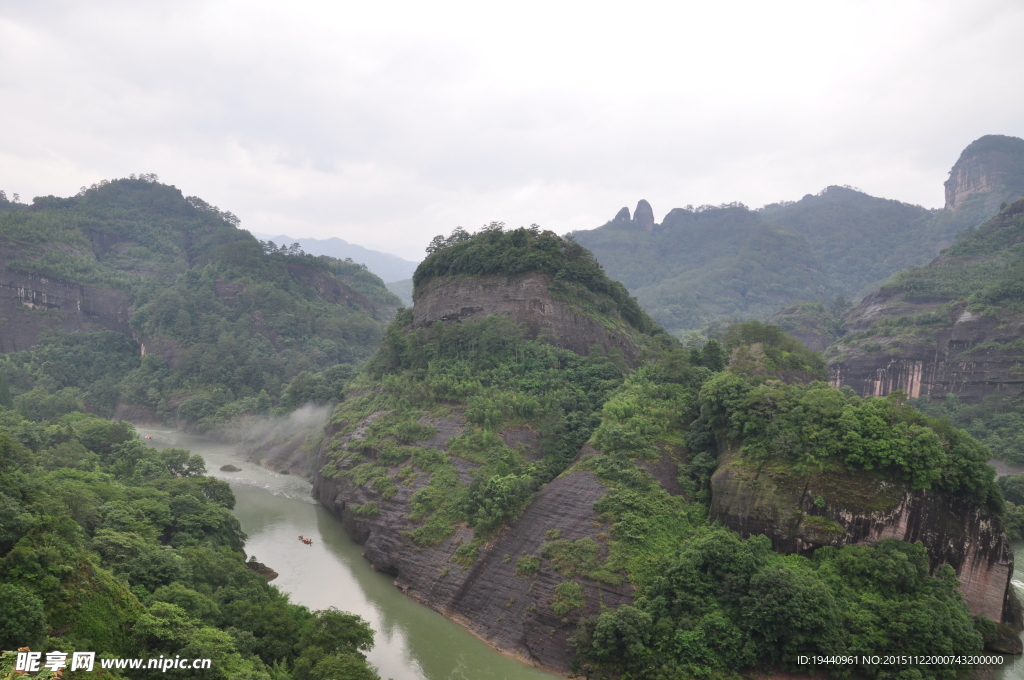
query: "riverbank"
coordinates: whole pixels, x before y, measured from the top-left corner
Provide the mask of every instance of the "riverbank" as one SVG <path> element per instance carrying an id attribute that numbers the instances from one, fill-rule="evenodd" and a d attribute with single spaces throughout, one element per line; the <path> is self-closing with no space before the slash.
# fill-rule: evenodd
<path id="1" fill-rule="evenodd" d="M 147 441 L 160 448 L 173 447 L 188 448 L 205 459 L 209 474 L 230 483 L 237 499 L 234 513 L 248 536 L 245 551 L 280 574 L 273 584 L 290 595 L 291 600 L 317 610 L 332 606 L 361 615 L 374 628 L 376 644 L 368 657 L 386 680 L 554 680 L 558 677 L 497 652 L 455 622 L 405 596 L 394 586 L 392 577 L 374 571 L 362 556 L 362 547 L 352 541 L 338 521 L 309 496 L 309 481 L 297 475 L 284 475 L 250 462 L 230 444 L 167 430 L 140 428 L 140 433 L 155 437 Z M 309 547 L 296 540 L 299 534 L 314 539 Z M 220 472 L 222 465 L 234 465 L 238 472 Z"/>

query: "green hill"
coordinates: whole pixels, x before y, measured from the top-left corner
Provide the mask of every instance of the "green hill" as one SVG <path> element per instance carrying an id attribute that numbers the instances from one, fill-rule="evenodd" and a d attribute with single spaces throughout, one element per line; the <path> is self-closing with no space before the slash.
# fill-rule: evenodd
<path id="1" fill-rule="evenodd" d="M 38 197 L 28 206 L 7 202 L 0 214 L 0 336 L 5 337 L 3 366 L 14 394 L 29 409 L 47 393 L 58 393 L 104 415 L 211 425 L 239 413 L 265 411 L 276 405 L 288 381 L 304 371 L 318 372 L 338 364 L 353 364 L 371 355 L 399 301 L 364 266 L 261 242 L 239 227 L 238 218 L 148 176 L 100 183 L 70 198 Z"/>
<path id="2" fill-rule="evenodd" d="M 622 281 L 656 320 L 672 332 L 702 328 L 716 321 L 744 318 L 766 318 L 780 308 L 799 302 L 833 302 L 837 295 L 856 300 L 902 269 L 926 264 L 963 229 L 982 224 L 999 210 L 1001 204 L 1024 195 L 1024 139 L 989 134 L 967 146 L 946 181 L 946 210 L 934 210 L 868 195 L 850 187 L 832 186 L 794 202 L 774 203 L 753 211 L 740 204 L 671 209 L 660 224 L 655 224 L 650 205 L 642 200 L 632 218 L 624 207 L 613 220 L 596 229 L 573 232 L 572 237 L 591 251 L 611 277 Z"/>
<path id="3" fill-rule="evenodd" d="M 793 203 L 771 205 L 753 211 L 740 204 L 674 209 L 648 231 L 633 220 L 617 219 L 593 231 L 575 231 L 571 237 L 592 251 L 611 276 L 622 280 L 648 312 L 671 331 L 702 328 L 719 320 L 766 317 L 781 307 L 800 301 L 833 299 L 837 296 L 855 297 L 903 267 L 927 262 L 949 236 L 934 228 L 933 211 L 895 201 L 875 198 L 849 188 L 833 186 Z"/>

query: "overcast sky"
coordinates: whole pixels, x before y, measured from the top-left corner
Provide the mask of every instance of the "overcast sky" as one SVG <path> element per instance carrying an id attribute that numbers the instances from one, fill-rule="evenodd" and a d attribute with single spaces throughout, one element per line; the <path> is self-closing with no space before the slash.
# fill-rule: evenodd
<path id="1" fill-rule="evenodd" d="M 658 221 L 671 207 L 741 201 L 752 207 L 817 192 L 829 184 L 851 184 L 875 195 L 941 208 L 947 172 L 967 143 L 988 132 L 1024 136 L 1024 2 L 1001 2 L 778 2 L 445 2 L 115 1 L 65 2 L 0 0 L 0 188 L 22 196 L 69 195 L 98 180 L 146 172 L 238 215 L 251 231 L 324 238 L 333 236 L 418 261 L 432 235 L 499 219 L 512 226 L 535 223 L 560 233 L 596 227 L 642 197 L 651 201 Z"/>

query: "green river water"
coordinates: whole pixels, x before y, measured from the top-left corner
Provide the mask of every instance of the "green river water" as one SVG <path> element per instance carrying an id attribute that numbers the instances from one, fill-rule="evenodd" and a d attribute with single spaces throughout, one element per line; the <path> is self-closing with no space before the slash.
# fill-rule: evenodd
<path id="1" fill-rule="evenodd" d="M 204 458 L 210 475 L 229 481 L 237 500 L 234 512 L 247 536 L 246 552 L 281 574 L 273 583 L 291 596 L 292 601 L 317 610 L 333 606 L 363 616 L 375 630 L 375 647 L 368 655 L 383 679 L 404 680 L 553 680 L 557 678 L 496 652 L 455 623 L 406 597 L 392 584 L 393 577 L 374 572 L 361 554 L 362 548 L 350 539 L 338 521 L 310 497 L 310 484 L 304 479 L 276 473 L 245 461 L 231 446 L 172 431 L 139 428 L 139 433 L 154 437 L 146 442 L 159 448 L 172 447 L 187 448 Z M 241 468 L 241 472 L 221 472 L 219 468 L 228 464 Z M 314 539 L 311 547 L 298 542 L 298 534 Z"/>

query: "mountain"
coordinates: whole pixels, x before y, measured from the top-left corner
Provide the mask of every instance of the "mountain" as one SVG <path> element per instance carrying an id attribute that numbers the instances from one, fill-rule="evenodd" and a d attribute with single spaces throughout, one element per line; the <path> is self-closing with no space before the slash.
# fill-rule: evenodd
<path id="1" fill-rule="evenodd" d="M 37 414 L 78 405 L 106 416 L 207 428 L 243 412 L 266 412 L 286 396 L 288 382 L 305 371 L 317 372 L 364 359 L 372 353 L 399 302 L 363 265 L 262 244 L 239 227 L 236 217 L 147 176 L 102 182 L 71 197 L 36 197 L 31 205 L 0 202 L 0 352 L 6 353 L 0 365 L 22 410 Z"/>
<path id="2" fill-rule="evenodd" d="M 632 218 L 627 207 L 599 229 L 572 232 L 571 237 L 592 251 L 610 276 L 622 281 L 648 312 L 670 331 L 695 330 L 724 319 L 765 318 L 778 309 L 802 301 L 832 302 L 837 295 L 858 300 L 900 269 L 926 264 L 962 230 L 982 223 L 993 215 L 1003 202 L 1015 200 L 1024 190 L 1024 139 L 989 134 L 966 147 L 946 181 L 947 208 L 936 210 L 871 196 L 850 187 L 831 186 L 795 202 L 774 203 L 753 211 L 740 204 L 672 209 L 658 225 L 648 202 L 641 200 Z"/>
<path id="3" fill-rule="evenodd" d="M 827 349 L 833 385 L 847 385 L 860 394 L 882 396 L 900 390 L 937 413 L 950 417 L 986 442 L 997 456 L 1024 463 L 1024 438 L 1019 435 L 1024 422 L 1024 307 L 1024 199 L 1008 206 L 981 227 L 962 232 L 955 243 L 926 266 L 901 271 L 841 318 L 846 333 Z"/>
<path id="4" fill-rule="evenodd" d="M 337 237 L 327 239 L 305 238 L 295 238 L 285 235 L 274 236 L 261 233 L 252 233 L 256 237 L 265 241 L 271 241 L 279 245 L 290 245 L 297 242 L 303 250 L 309 254 L 329 256 L 341 260 L 350 259 L 365 266 L 385 282 L 399 281 L 411 278 L 417 263 L 403 259 L 391 254 L 369 249 L 359 245 L 349 243 Z"/>
<path id="5" fill-rule="evenodd" d="M 348 383 L 315 455 L 312 495 L 340 520 L 376 570 L 390 574 L 403 593 L 457 621 L 501 651 L 564 675 L 571 671 L 593 677 L 707 677 L 780 664 L 798 634 L 802 651 L 848 654 L 864 640 L 887 640 L 888 651 L 1018 649 L 1019 606 L 1009 580 L 1014 561 L 1002 522 L 1005 511 L 984 449 L 975 440 L 892 399 L 867 400 L 824 384 L 825 361 L 777 328 L 754 321 L 735 325 L 702 347 L 685 347 L 659 328 L 578 242 L 536 229 L 505 230 L 496 224 L 472 236 L 461 230 L 435 240 L 414 275 L 413 308 L 398 312 L 366 370 Z M 861 663 L 856 672 L 868 676 L 907 670 Z M 654 220 L 640 221 L 645 234 L 655 233 Z"/>
<path id="6" fill-rule="evenodd" d="M 767 223 L 759 213 L 738 205 L 671 210 L 660 225 L 628 218 L 628 210 L 621 211 L 616 219 L 596 230 L 573 232 L 571 237 L 592 252 L 611 277 L 620 280 L 656 320 L 670 330 L 698 329 L 720 319 L 764 316 L 791 300 L 833 297 L 837 293 L 821 261 L 802 234 Z"/>

